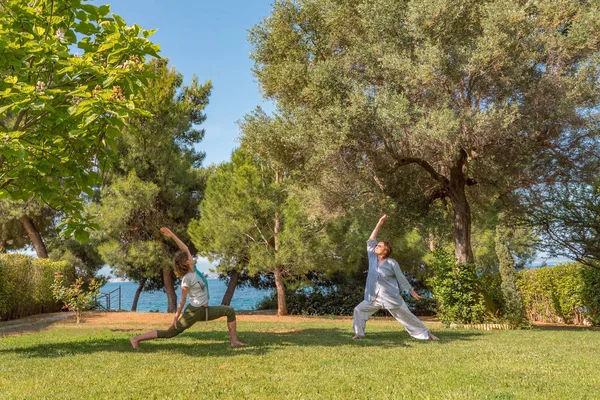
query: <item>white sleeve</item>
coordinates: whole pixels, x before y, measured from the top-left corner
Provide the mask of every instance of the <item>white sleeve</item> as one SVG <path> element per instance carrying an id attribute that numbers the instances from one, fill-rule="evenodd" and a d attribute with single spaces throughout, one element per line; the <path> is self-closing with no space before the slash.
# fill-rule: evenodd
<path id="1" fill-rule="evenodd" d="M 395 275 L 398 282 L 400 291 L 406 291 L 411 289 L 412 287 L 404 275 L 401 271 L 398 263 L 394 261 L 393 266 L 393 270 Z"/>
<path id="2" fill-rule="evenodd" d="M 188 287 L 189 289 L 189 281 L 187 273 L 182 279 L 182 284 L 181 282 L 182 287 Z"/>

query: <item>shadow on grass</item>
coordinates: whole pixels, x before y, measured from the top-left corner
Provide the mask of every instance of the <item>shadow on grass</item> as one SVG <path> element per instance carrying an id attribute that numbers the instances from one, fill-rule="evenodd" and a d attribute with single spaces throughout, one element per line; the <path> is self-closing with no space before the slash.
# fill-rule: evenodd
<path id="1" fill-rule="evenodd" d="M 347 329 L 306 329 L 287 332 L 265 332 L 245 331 L 239 332 L 239 338 L 248 345 L 242 348 L 230 348 L 227 331 L 215 331 L 186 332 L 172 339 L 159 339 L 142 342 L 140 351 L 133 350 L 129 342 L 129 336 L 122 337 L 83 340 L 79 338 L 74 341 L 38 344 L 10 349 L 0 349 L 0 355 L 12 353 L 25 358 L 55 358 L 101 352 L 122 352 L 142 354 L 147 353 L 168 352 L 174 355 L 181 355 L 205 357 L 216 357 L 246 355 L 261 355 L 283 347 L 323 347 L 325 352 L 330 348 L 349 346 L 357 348 L 385 348 L 448 344 L 453 342 L 470 340 L 482 333 L 469 331 L 457 332 L 444 332 L 439 342 L 422 341 L 410 338 L 405 331 L 374 332 L 359 340 L 351 340 L 352 335 Z"/>

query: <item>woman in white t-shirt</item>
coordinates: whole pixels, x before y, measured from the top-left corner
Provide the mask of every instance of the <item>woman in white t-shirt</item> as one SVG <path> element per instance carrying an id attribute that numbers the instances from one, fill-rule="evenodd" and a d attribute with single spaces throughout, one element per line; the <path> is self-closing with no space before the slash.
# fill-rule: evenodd
<path id="1" fill-rule="evenodd" d="M 226 316 L 232 347 L 240 347 L 245 345 L 237 339 L 235 310 L 229 306 L 208 306 L 209 297 L 208 284 L 204 275 L 196 268 L 194 260 L 187 246 L 172 232 L 164 226 L 161 231 L 165 236 L 173 239 L 180 249 L 174 259 L 174 269 L 176 276 L 182 278 L 182 296 L 172 324 L 167 330 L 154 330 L 130 339 L 133 348 L 138 349 L 140 341 L 158 338 L 170 338 L 179 334 L 193 325 L 197 321 L 207 321 Z M 182 315 L 182 310 L 189 295 L 189 302 Z"/>

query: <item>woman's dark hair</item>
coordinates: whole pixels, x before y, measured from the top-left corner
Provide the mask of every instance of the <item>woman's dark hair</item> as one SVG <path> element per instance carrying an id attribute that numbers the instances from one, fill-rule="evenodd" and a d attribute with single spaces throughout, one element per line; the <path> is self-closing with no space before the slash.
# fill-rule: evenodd
<path id="1" fill-rule="evenodd" d="M 391 255 L 392 251 L 391 243 L 387 241 L 382 241 L 382 242 L 384 246 L 384 253 L 381 255 L 385 258 L 387 258 Z"/>
<path id="2" fill-rule="evenodd" d="M 190 271 L 190 266 L 188 262 L 189 258 L 187 252 L 180 250 L 175 254 L 174 259 L 174 272 L 177 277 L 181 277 Z"/>

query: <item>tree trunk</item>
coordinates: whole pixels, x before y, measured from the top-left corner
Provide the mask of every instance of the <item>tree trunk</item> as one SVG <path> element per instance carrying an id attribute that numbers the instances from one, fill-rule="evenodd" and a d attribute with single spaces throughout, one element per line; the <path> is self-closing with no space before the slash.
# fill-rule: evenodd
<path id="1" fill-rule="evenodd" d="M 221 305 L 225 305 L 229 306 L 231 302 L 233 296 L 238 282 L 239 277 L 239 273 L 237 270 L 233 270 L 230 274 L 230 278 L 228 286 L 222 300 Z"/>
<path id="2" fill-rule="evenodd" d="M 281 270 L 281 266 L 277 266 L 274 272 L 278 303 L 278 309 L 277 316 L 283 316 L 288 314 L 286 301 L 285 294 L 285 288 Z"/>
<path id="3" fill-rule="evenodd" d="M 133 301 L 131 309 L 132 312 L 136 312 L 137 310 L 137 304 L 140 296 L 142 292 L 146 282 L 146 280 L 145 279 L 140 282 L 133 299 Z"/>
<path id="4" fill-rule="evenodd" d="M 457 263 L 470 263 L 474 261 L 471 243 L 471 212 L 466 195 L 465 186 L 466 188 L 466 180 L 464 171 L 466 159 L 466 153 L 462 150 L 460 155 L 456 158 L 454 164 L 450 170 L 450 179 L 448 185 L 448 193 L 453 206 L 454 216 L 455 255 Z"/>
<path id="5" fill-rule="evenodd" d="M 46 247 L 42 238 L 39 232 L 30 218 L 26 216 L 21 216 L 20 220 L 30 239 L 37 254 L 38 258 L 48 258 Z"/>
<path id="6" fill-rule="evenodd" d="M 165 289 L 167 295 L 168 303 L 167 312 L 171 313 L 177 311 L 177 296 L 174 287 L 174 283 L 173 279 L 171 275 L 171 270 L 170 265 L 164 265 L 163 268 L 163 281 Z"/>

